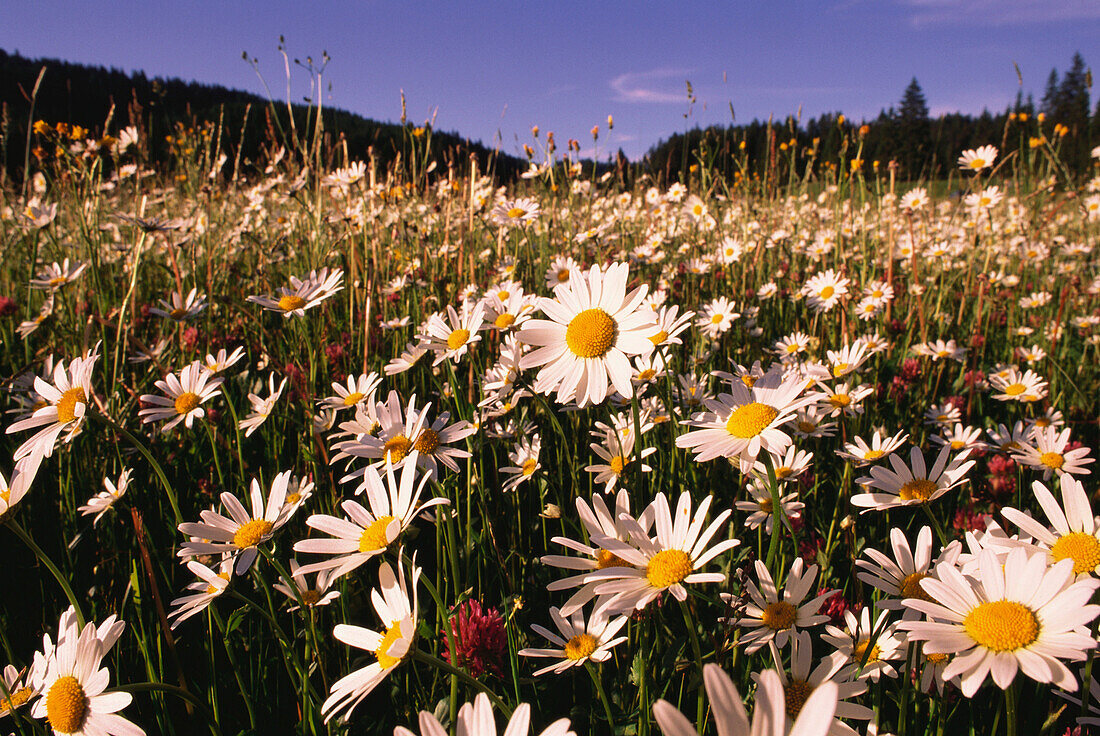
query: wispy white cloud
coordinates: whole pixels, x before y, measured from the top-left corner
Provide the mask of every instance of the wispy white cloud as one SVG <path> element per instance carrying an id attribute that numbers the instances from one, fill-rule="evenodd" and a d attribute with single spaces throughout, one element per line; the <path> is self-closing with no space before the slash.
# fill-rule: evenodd
<path id="1" fill-rule="evenodd" d="M 950 24 L 964 24 L 976 26 L 995 26 L 1018 25 L 1056 22 L 1100 20 L 1100 2 L 1091 0 L 900 0 L 900 4 L 908 10 L 908 22 L 914 27 Z"/>
<path id="2" fill-rule="evenodd" d="M 686 81 L 692 70 L 688 69 L 664 68 L 641 72 L 625 73 L 613 78 L 609 84 L 615 95 L 612 101 L 629 103 L 683 104 L 687 102 Z"/>

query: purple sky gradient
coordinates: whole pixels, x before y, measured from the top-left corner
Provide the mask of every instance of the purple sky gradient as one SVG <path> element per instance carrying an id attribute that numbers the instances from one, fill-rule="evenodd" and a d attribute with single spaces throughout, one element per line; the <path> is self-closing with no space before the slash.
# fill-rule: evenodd
<path id="1" fill-rule="evenodd" d="M 634 159 L 666 135 L 695 126 L 729 122 L 731 104 L 738 122 L 841 110 L 853 120 L 872 116 L 898 101 L 911 76 L 920 80 L 932 112 L 1003 110 L 1020 90 L 1013 62 L 1021 69 L 1024 92 L 1040 97 L 1050 69 L 1066 70 L 1076 50 L 1094 65 L 1100 58 L 1100 3 L 1095 0 L 899 0 L 614 2 L 607 0 L 539 2 L 403 2 L 368 0 L 356 2 L 118 1 L 7 0 L 0 9 L 0 48 L 32 57 L 42 56 L 213 83 L 263 93 L 263 86 L 240 52 L 258 57 L 260 69 L 277 99 L 285 98 L 285 75 L 277 44 L 282 33 L 291 57 L 319 59 L 324 49 L 333 57 L 324 75 L 325 103 L 386 121 L 400 118 L 400 90 L 407 95 L 409 119 L 417 123 L 436 115 L 436 126 L 518 154 L 533 125 L 555 131 L 559 144 L 577 137 L 591 154 L 589 129 L 601 125 L 600 157 L 620 147 Z M 307 73 L 291 68 L 293 99 L 310 93 Z M 688 109 L 685 80 L 692 82 L 697 102 Z M 615 117 L 615 129 L 607 134 L 607 115 Z"/>

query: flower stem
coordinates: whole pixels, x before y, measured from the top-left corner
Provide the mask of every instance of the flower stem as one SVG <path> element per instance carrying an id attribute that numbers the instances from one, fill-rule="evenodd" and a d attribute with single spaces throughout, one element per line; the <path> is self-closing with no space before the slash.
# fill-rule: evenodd
<path id="1" fill-rule="evenodd" d="M 83 629 L 86 623 L 81 607 L 68 581 L 52 561 L 23 529 L 13 517 L 7 520 L 8 525 L 15 533 L 31 550 L 43 565 L 47 568 L 57 581 L 74 609 L 79 629 Z"/>
<path id="2" fill-rule="evenodd" d="M 614 726 L 615 722 L 611 706 L 602 684 L 602 679 L 596 668 L 589 660 L 585 665 L 597 690 L 598 696 L 603 706 L 608 725 L 608 733 L 614 733 Z"/>
<path id="3" fill-rule="evenodd" d="M 89 412 L 92 419 L 114 430 L 124 437 L 127 441 L 145 457 L 152 467 L 167 496 L 175 517 L 176 525 L 184 522 L 180 511 L 175 493 L 165 474 L 163 469 L 149 450 L 137 437 L 105 415 L 94 412 Z"/>
<path id="4" fill-rule="evenodd" d="M 494 693 L 486 686 L 465 672 L 419 649 L 415 648 L 409 653 L 411 657 L 416 660 L 430 665 L 467 683 L 487 695 L 496 707 L 502 711 L 506 717 L 510 719 L 513 711 Z"/>

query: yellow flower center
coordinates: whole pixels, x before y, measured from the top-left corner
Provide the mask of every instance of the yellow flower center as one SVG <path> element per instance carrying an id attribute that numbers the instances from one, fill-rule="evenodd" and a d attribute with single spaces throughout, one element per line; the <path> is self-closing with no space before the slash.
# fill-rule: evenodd
<path id="1" fill-rule="evenodd" d="M 784 691 L 785 710 L 789 718 L 793 720 L 797 718 L 806 701 L 812 693 L 814 688 L 811 684 L 805 681 L 792 678 L 785 686 Z"/>
<path id="2" fill-rule="evenodd" d="M 852 401 L 851 396 L 848 394 L 839 393 L 830 395 L 828 399 L 831 405 L 837 408 L 845 408 L 851 405 Z"/>
<path id="3" fill-rule="evenodd" d="M 750 389 L 753 388 L 756 382 L 757 378 L 750 374 L 745 374 L 740 376 L 740 379 L 745 386 Z"/>
<path id="4" fill-rule="evenodd" d="M 375 650 L 375 655 L 379 663 L 383 669 L 388 669 L 399 663 L 401 659 L 400 657 L 393 657 L 388 654 L 389 649 L 402 637 L 400 622 L 395 622 L 392 626 L 388 628 L 382 640 Z"/>
<path id="5" fill-rule="evenodd" d="M 742 439 L 747 439 L 757 436 L 762 433 L 779 414 L 777 409 L 769 405 L 757 402 L 753 402 L 739 407 L 731 414 L 726 424 L 726 429 L 729 434 Z"/>
<path id="6" fill-rule="evenodd" d="M 648 381 L 653 379 L 657 372 L 653 369 L 646 369 L 639 372 L 637 379 L 643 381 Z"/>
<path id="7" fill-rule="evenodd" d="M 1060 537 L 1051 548 L 1050 554 L 1056 562 L 1069 558 L 1074 561 L 1074 573 L 1078 575 L 1091 572 L 1100 564 L 1100 541 L 1095 536 L 1082 532 L 1074 532 Z"/>
<path id="8" fill-rule="evenodd" d="M 648 338 L 655 346 L 659 345 L 665 341 L 669 336 L 669 332 L 662 330 Z"/>
<path id="9" fill-rule="evenodd" d="M 1005 387 L 1004 393 L 1009 396 L 1017 396 L 1021 394 L 1026 390 L 1026 386 L 1024 384 L 1017 382 Z"/>
<path id="10" fill-rule="evenodd" d="M 801 346 L 797 343 L 791 343 L 786 346 L 785 349 L 788 354 L 794 354 L 800 351 Z"/>
<path id="11" fill-rule="evenodd" d="M 201 397 L 197 394 L 193 392 L 183 392 L 175 400 L 174 405 L 175 409 L 179 415 L 185 415 L 196 409 L 199 405 L 201 401 Z"/>
<path id="12" fill-rule="evenodd" d="M 915 572 L 906 576 L 902 581 L 899 587 L 903 598 L 907 598 L 920 599 L 926 601 L 935 602 L 925 591 L 919 582 L 929 576 L 923 573 Z"/>
<path id="13" fill-rule="evenodd" d="M 868 650 L 870 643 L 869 638 L 856 643 L 853 649 L 852 661 L 858 664 L 862 662 L 867 666 L 879 660 L 881 651 L 877 644 L 873 646 Z"/>
<path id="14" fill-rule="evenodd" d="M 762 620 L 765 626 L 776 631 L 789 629 L 793 626 L 796 620 L 797 610 L 793 605 L 785 601 L 776 601 L 778 602 L 769 603 L 762 613 Z"/>
<path id="15" fill-rule="evenodd" d="M 757 501 L 757 505 L 760 510 L 761 511 L 766 514 L 771 514 L 773 510 L 773 503 L 771 498 L 762 498 Z"/>
<path id="16" fill-rule="evenodd" d="M 243 525 L 234 533 L 233 540 L 234 545 L 241 549 L 255 547 L 273 528 L 272 522 L 262 519 L 258 519 L 247 522 Z"/>
<path id="17" fill-rule="evenodd" d="M 937 653 L 927 653 L 924 655 L 927 662 L 936 665 L 948 662 L 949 654 Z"/>
<path id="18" fill-rule="evenodd" d="M 617 325 L 613 318 L 600 308 L 583 310 L 569 322 L 566 333 L 566 343 L 570 350 L 580 358 L 597 358 L 606 355 L 616 342 L 617 334 Z"/>
<path id="19" fill-rule="evenodd" d="M 899 489 L 898 494 L 899 498 L 904 501 L 916 501 L 923 503 L 928 501 L 937 488 L 936 484 L 926 479 L 915 479 L 906 483 Z"/>
<path id="20" fill-rule="evenodd" d="M 66 734 L 74 733 L 81 730 L 85 722 L 88 709 L 87 699 L 82 684 L 73 676 L 69 675 L 58 678 L 51 686 L 48 692 L 46 700 L 47 720 L 54 731 Z"/>
<path id="21" fill-rule="evenodd" d="M 284 500 L 285 505 L 293 505 L 298 503 L 301 499 L 301 494 L 297 492 L 292 492 L 287 494 Z"/>
<path id="22" fill-rule="evenodd" d="M 58 422 L 63 424 L 73 421 L 76 417 L 76 405 L 79 403 L 83 404 L 87 402 L 87 398 L 84 389 L 78 386 L 69 389 L 63 393 L 61 398 L 57 401 Z"/>
<path id="23" fill-rule="evenodd" d="M 719 313 L 712 315 L 711 324 L 720 324 L 723 320 L 723 315 Z"/>
<path id="24" fill-rule="evenodd" d="M 560 269 L 557 274 L 557 279 L 559 283 L 564 283 L 569 281 L 570 275 L 570 271 L 567 269 Z"/>
<path id="25" fill-rule="evenodd" d="M 572 638 L 564 645 L 564 652 L 567 658 L 573 661 L 584 659 L 590 656 L 598 648 L 598 640 L 592 635 L 585 633 Z"/>
<path id="26" fill-rule="evenodd" d="M 876 449 L 872 449 L 867 451 L 864 455 L 864 460 L 875 460 L 880 458 L 885 455 L 884 451 Z"/>
<path id="27" fill-rule="evenodd" d="M 386 530 L 388 526 L 396 517 L 391 516 L 382 516 L 377 519 L 368 526 L 363 532 L 360 537 L 358 550 L 362 553 L 372 552 L 385 549 L 388 545 L 390 540 L 387 539 Z"/>
<path id="28" fill-rule="evenodd" d="M 813 432 L 817 429 L 817 424 L 806 420 L 801 420 L 797 422 L 797 426 L 800 431 L 806 434 L 809 434 Z"/>
<path id="29" fill-rule="evenodd" d="M 1050 420 L 1045 417 L 1041 417 L 1036 419 L 1034 423 L 1035 427 L 1040 428 L 1045 428 L 1050 426 Z"/>
<path id="30" fill-rule="evenodd" d="M 188 314 L 188 310 L 183 308 L 175 308 L 170 311 L 169 316 L 175 320 L 179 320 L 183 318 Z"/>
<path id="31" fill-rule="evenodd" d="M 205 591 L 206 595 L 219 595 L 219 589 L 213 585 L 208 585 Z M 228 581 L 230 578 L 230 574 L 226 572 L 218 573 L 218 577 L 224 580 Z"/>
<path id="32" fill-rule="evenodd" d="M 827 300 L 833 296 L 835 292 L 835 288 L 830 285 L 824 287 L 820 292 L 820 298 Z"/>
<path id="33" fill-rule="evenodd" d="M 984 159 L 980 158 L 973 158 L 970 164 L 970 167 L 975 170 L 979 170 L 985 167 L 986 163 Z"/>
<path id="34" fill-rule="evenodd" d="M 619 455 L 612 458 L 609 462 L 609 466 L 612 472 L 616 475 L 621 475 L 623 472 L 628 462 L 623 456 Z"/>
<path id="35" fill-rule="evenodd" d="M 425 428 L 419 435 L 416 441 L 413 445 L 413 449 L 425 455 L 432 455 L 440 445 L 440 439 L 438 434 L 430 428 Z"/>
<path id="36" fill-rule="evenodd" d="M 527 213 L 524 209 L 518 207 L 514 207 L 509 209 L 507 213 L 508 217 L 512 219 L 516 219 L 521 217 Z"/>
<path id="37" fill-rule="evenodd" d="M 1040 622 L 1035 613 L 1025 605 L 1015 601 L 999 600 L 980 604 L 969 612 L 962 623 L 967 633 L 979 645 L 996 652 L 1015 651 L 1029 646 L 1037 640 L 1040 630 Z"/>
<path id="38" fill-rule="evenodd" d="M 346 396 L 343 402 L 344 406 L 348 406 L 349 407 L 355 405 L 364 398 L 364 394 L 360 392 L 353 392 Z"/>
<path id="39" fill-rule="evenodd" d="M 521 467 L 523 477 L 524 476 L 529 476 L 533 474 L 537 467 L 537 460 L 532 458 L 524 461 Z"/>
<path id="40" fill-rule="evenodd" d="M 408 455 L 412 448 L 413 444 L 409 439 L 402 434 L 400 434 L 385 442 L 384 447 L 385 455 L 391 462 L 395 464 L 401 461 Z"/>
<path id="41" fill-rule="evenodd" d="M 0 709 L 11 712 L 28 701 L 33 694 L 33 689 L 30 687 L 24 687 L 12 693 L 10 698 L 0 699 Z"/>
<path id="42" fill-rule="evenodd" d="M 277 303 L 277 306 L 285 312 L 289 312 L 303 308 L 307 304 L 306 300 L 301 297 L 294 295 L 287 295 L 280 298 Z"/>
<path id="43" fill-rule="evenodd" d="M 311 607 L 317 604 L 321 598 L 321 594 L 318 590 L 307 590 L 301 593 L 302 602 L 308 607 Z"/>
<path id="44" fill-rule="evenodd" d="M 1039 459 L 1042 464 L 1054 470 L 1060 470 L 1064 464 L 1064 456 L 1060 453 L 1051 451 L 1043 453 L 1040 455 Z"/>
<path id="45" fill-rule="evenodd" d="M 65 284 L 67 280 L 63 275 L 59 277 L 55 277 L 49 280 L 49 285 L 55 287 Z"/>
<path id="46" fill-rule="evenodd" d="M 788 466 L 783 466 L 775 469 L 775 474 L 778 480 L 784 480 L 788 478 L 793 475 L 794 469 Z"/>
<path id="47" fill-rule="evenodd" d="M 845 374 L 849 370 L 850 364 L 846 363 L 837 363 L 833 368 L 833 373 L 834 377 L 839 377 Z"/>
<path id="48" fill-rule="evenodd" d="M 603 569 L 611 567 L 630 567 L 632 565 L 608 550 L 599 549 L 596 554 L 597 569 Z"/>
<path id="49" fill-rule="evenodd" d="M 961 440 L 956 439 L 951 441 L 950 444 L 951 449 L 956 451 L 960 450 L 965 446 L 965 442 Z"/>
<path id="50" fill-rule="evenodd" d="M 508 313 L 502 313 L 495 319 L 494 324 L 498 329 L 505 329 L 511 326 L 515 321 L 515 316 Z"/>
<path id="51" fill-rule="evenodd" d="M 469 330 L 460 328 L 451 332 L 447 339 L 447 345 L 449 349 L 456 350 L 466 344 L 466 343 L 470 336 Z"/>
<path id="52" fill-rule="evenodd" d="M 691 557 L 685 552 L 678 549 L 667 549 L 659 552 L 651 558 L 646 569 L 646 577 L 652 586 L 658 588 L 665 588 L 679 583 L 691 573 L 693 567 Z"/>

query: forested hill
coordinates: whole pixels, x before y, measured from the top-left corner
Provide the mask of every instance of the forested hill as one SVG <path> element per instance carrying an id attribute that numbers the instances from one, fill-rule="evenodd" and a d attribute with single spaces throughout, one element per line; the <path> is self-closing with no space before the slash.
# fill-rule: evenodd
<path id="1" fill-rule="evenodd" d="M 148 78 L 142 71 L 130 74 L 121 70 L 48 59 L 30 59 L 0 49 L 0 105 L 3 123 L 0 162 L 11 175 L 20 176 L 30 114 L 30 97 L 42 67 L 47 67 L 35 100 L 34 119 L 78 125 L 97 133 L 116 132 L 127 125 L 135 125 L 147 135 L 153 158 L 165 155 L 165 136 L 172 135 L 178 122 L 188 126 L 203 122 L 221 123 L 224 149 L 233 154 L 240 145 L 244 159 L 256 160 L 261 146 L 278 145 L 279 127 L 288 127 L 286 101 L 274 103 L 254 94 L 224 87 L 174 79 Z M 324 148 L 334 165 L 340 165 L 345 140 L 350 159 L 365 160 L 370 146 L 381 167 L 391 162 L 406 146 L 411 128 L 373 120 L 336 108 L 323 110 Z M 431 131 L 432 157 L 439 162 L 464 161 L 476 153 L 482 172 L 492 167 L 499 178 L 510 179 L 527 167 L 525 161 L 490 149 L 453 133 Z M 304 128 L 311 112 L 305 104 L 292 105 L 298 129 Z M 103 129 L 113 106 L 113 116 L 109 132 Z"/>
<path id="2" fill-rule="evenodd" d="M 793 163 L 800 175 L 808 165 L 818 174 L 831 166 L 848 165 L 858 157 L 866 174 L 878 161 L 883 174 L 890 161 L 896 162 L 896 174 L 901 180 L 932 179 L 948 176 L 962 150 L 989 144 L 999 147 L 1003 158 L 1014 150 L 1031 157 L 1054 150 L 1066 170 L 1077 176 L 1090 176 L 1094 165 L 1089 153 L 1100 143 L 1100 104 L 1092 110 L 1089 93 L 1092 75 L 1080 54 L 1076 54 L 1064 75 L 1052 69 L 1040 102 L 1022 93 L 1003 111 L 973 115 L 953 113 L 932 117 L 920 86 L 915 77 L 904 91 L 899 103 L 867 121 L 845 120 L 840 111 L 805 120 L 783 119 L 690 130 L 662 141 L 648 151 L 646 165 L 653 172 L 673 180 L 694 163 L 701 163 L 725 175 L 780 176 Z"/>

